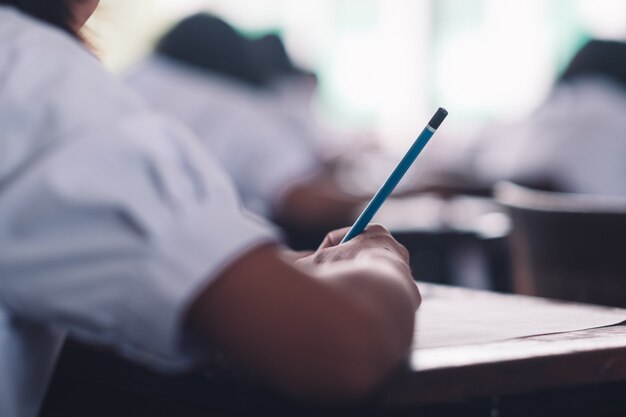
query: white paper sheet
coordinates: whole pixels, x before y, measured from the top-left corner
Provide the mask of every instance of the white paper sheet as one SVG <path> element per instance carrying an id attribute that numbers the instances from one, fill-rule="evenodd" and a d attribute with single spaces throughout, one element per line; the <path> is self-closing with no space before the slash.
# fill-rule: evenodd
<path id="1" fill-rule="evenodd" d="M 487 343 L 508 339 L 588 329 L 618 324 L 626 320 L 626 309 L 611 308 L 572 303 L 558 302 L 538 298 L 497 294 L 492 296 L 479 291 L 421 284 L 420 289 L 423 296 L 423 302 L 417 314 L 415 342 L 417 349 Z"/>

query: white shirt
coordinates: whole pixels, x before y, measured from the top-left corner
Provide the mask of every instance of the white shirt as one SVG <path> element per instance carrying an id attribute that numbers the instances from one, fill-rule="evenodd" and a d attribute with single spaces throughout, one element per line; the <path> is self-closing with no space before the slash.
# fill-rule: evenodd
<path id="1" fill-rule="evenodd" d="M 198 135 L 206 146 L 220 161 L 233 179 L 246 207 L 266 217 L 271 215 L 290 186 L 313 175 L 319 166 L 319 158 L 310 141 L 277 114 L 278 110 L 263 94 L 251 92 L 249 88 L 230 79 L 199 70 L 160 56 L 152 56 L 132 70 L 126 77 L 126 83 L 149 101 L 157 109 L 182 121 Z"/>
<path id="2" fill-rule="evenodd" d="M 548 99 L 534 114 L 519 123 L 483 132 L 473 163 L 480 179 L 488 183 L 504 179 L 515 180 L 536 180 L 551 179 L 570 192 L 595 194 L 626 195 L 626 93 L 622 87 L 606 79 L 588 77 L 570 83 L 557 85 Z"/>
<path id="3" fill-rule="evenodd" d="M 113 347 L 130 358 L 161 370 L 175 370 L 195 364 L 203 355 L 181 330 L 185 312 L 196 295 L 229 263 L 251 248 L 273 238 L 273 232 L 261 221 L 242 212 L 232 185 L 213 159 L 186 129 L 147 110 L 142 101 L 108 76 L 96 61 L 78 42 L 58 30 L 39 23 L 8 7 L 0 7 L 0 417 L 31 417 L 37 414 L 60 345 L 66 334 Z"/>

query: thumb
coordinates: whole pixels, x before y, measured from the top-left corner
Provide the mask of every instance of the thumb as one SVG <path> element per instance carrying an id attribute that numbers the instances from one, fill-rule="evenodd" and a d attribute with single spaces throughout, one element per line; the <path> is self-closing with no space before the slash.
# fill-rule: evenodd
<path id="1" fill-rule="evenodd" d="M 343 238 L 347 233 L 350 227 L 346 227 L 340 229 L 334 230 L 328 233 L 325 237 L 318 249 L 322 249 L 336 246 L 340 243 Z"/>

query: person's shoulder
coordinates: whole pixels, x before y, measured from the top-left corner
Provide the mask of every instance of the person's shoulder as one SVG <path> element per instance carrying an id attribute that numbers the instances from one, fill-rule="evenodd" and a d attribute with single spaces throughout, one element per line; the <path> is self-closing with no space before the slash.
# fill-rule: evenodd
<path id="1" fill-rule="evenodd" d="M 59 86 L 68 83 L 79 85 L 85 82 L 93 83 L 98 80 L 111 80 L 112 78 L 102 67 L 95 56 L 77 39 L 61 30 L 33 18 L 11 7 L 0 6 L 0 76 L 2 80 L 25 92 L 31 87 L 41 89 L 40 94 L 53 89 L 42 86 Z M 11 91 L 4 91 L 5 95 Z"/>
<path id="2" fill-rule="evenodd" d="M 0 6 L 0 78 L 9 88 L 0 91 L 4 97 L 10 99 L 15 96 L 32 98 L 37 97 L 39 102 L 49 101 L 60 102 L 67 106 L 99 102 L 101 107 L 111 100 L 119 102 L 121 97 L 126 102 L 134 102 L 116 78 L 105 70 L 95 55 L 82 43 L 76 38 L 55 27 L 39 21 L 13 8 Z"/>
<path id="3" fill-rule="evenodd" d="M 0 48 L 13 53 L 18 52 L 24 53 L 30 51 L 37 54 L 44 54 L 48 56 L 59 53 L 80 55 L 85 53 L 84 48 L 77 39 L 59 29 L 25 14 L 14 8 L 5 6 L 0 6 L 0 36 L 1 44 Z M 63 59 L 57 59 L 58 62 L 63 62 Z"/>

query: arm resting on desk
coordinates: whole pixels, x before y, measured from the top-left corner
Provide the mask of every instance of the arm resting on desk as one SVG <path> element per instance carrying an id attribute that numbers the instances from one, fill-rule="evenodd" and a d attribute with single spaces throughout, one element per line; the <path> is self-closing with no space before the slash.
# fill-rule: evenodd
<path id="1" fill-rule="evenodd" d="M 363 204 L 367 202 L 368 197 L 360 197 L 349 194 L 342 190 L 331 174 L 322 174 L 308 180 L 293 185 L 285 191 L 274 215 L 275 219 L 280 223 L 289 226 L 309 228 L 320 228 L 327 230 L 353 222 L 358 209 Z"/>
<path id="2" fill-rule="evenodd" d="M 419 305 L 419 295 L 406 266 L 406 262 L 393 240 L 385 237 L 386 232 L 377 229 L 356 240 L 353 246 L 342 245 L 333 249 L 328 242 L 316 254 L 324 253 L 323 260 L 312 257 L 304 267 L 297 267 L 280 258 L 278 248 L 267 246 L 255 249 L 230 266 L 194 303 L 189 318 L 190 326 L 212 346 L 220 348 L 239 364 L 270 384 L 297 397 L 324 400 L 357 398 L 373 390 L 406 355 L 411 344 L 415 308 Z"/>

